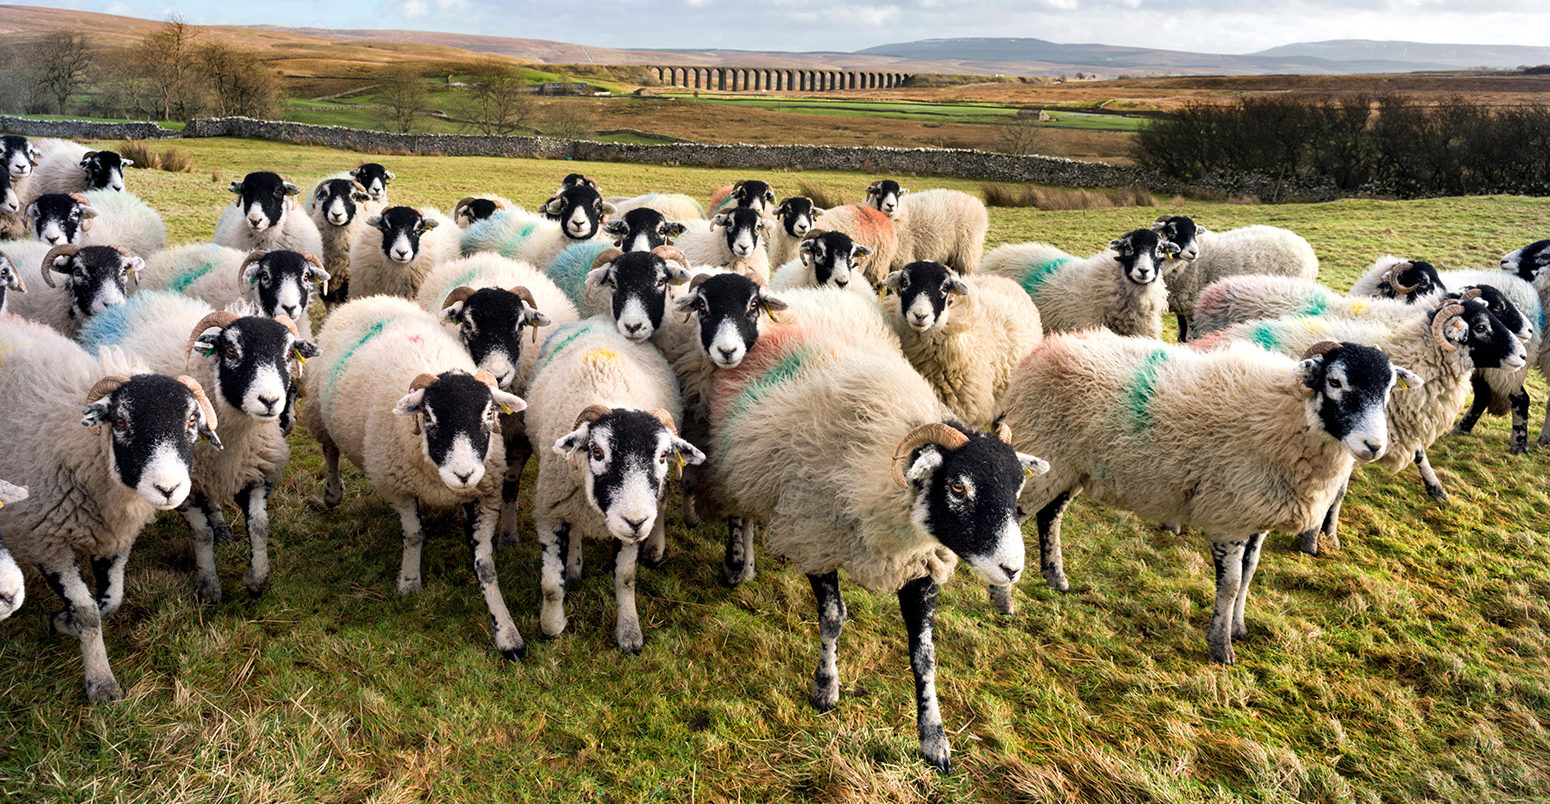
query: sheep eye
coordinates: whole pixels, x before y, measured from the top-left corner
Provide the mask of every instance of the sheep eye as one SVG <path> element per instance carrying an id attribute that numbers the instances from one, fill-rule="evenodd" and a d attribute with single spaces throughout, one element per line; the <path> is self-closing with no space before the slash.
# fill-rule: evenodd
<path id="1" fill-rule="evenodd" d="M 113 426 L 116 430 L 122 431 L 127 429 L 129 425 L 127 418 L 123 416 L 119 416 L 114 419 Z"/>
<path id="2" fill-rule="evenodd" d="M 1486 328 L 1484 324 L 1476 323 L 1473 328 L 1474 332 L 1478 334 L 1483 334 L 1486 332 Z"/>
<path id="3" fill-rule="evenodd" d="M 954 481 L 949 484 L 949 491 L 956 496 L 961 497 L 966 496 L 967 490 L 966 486 L 960 481 Z"/>
<path id="4" fill-rule="evenodd" d="M 1332 389 L 1338 390 L 1343 387 L 1343 383 L 1337 379 L 1331 378 L 1328 382 L 1329 387 Z"/>
<path id="5" fill-rule="evenodd" d="M 238 355 L 237 349 L 231 345 L 227 345 L 224 349 L 224 355 L 229 359 L 236 359 Z"/>
<path id="6" fill-rule="evenodd" d="M 604 461 L 604 453 L 599 447 L 593 446 L 590 453 L 593 460 L 600 461 Z"/>
<path id="7" fill-rule="evenodd" d="M 187 425 L 188 429 L 192 430 L 197 428 L 198 421 L 196 415 L 192 414 L 188 417 Z"/>

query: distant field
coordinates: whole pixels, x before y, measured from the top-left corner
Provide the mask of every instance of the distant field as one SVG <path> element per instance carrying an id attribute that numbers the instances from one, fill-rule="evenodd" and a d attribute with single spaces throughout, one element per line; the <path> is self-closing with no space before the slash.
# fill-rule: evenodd
<path id="1" fill-rule="evenodd" d="M 229 601 L 211 609 L 192 602 L 192 557 L 181 520 L 166 514 L 142 536 L 128 570 L 126 604 L 107 624 L 107 648 L 127 700 L 103 707 L 83 704 L 77 643 L 50 635 L 45 620 L 57 603 L 35 582 L 23 610 L 0 629 L 0 800 L 170 802 L 594 800 L 1212 802 L 1545 801 L 1550 789 L 1550 449 L 1508 457 L 1505 420 L 1487 419 L 1472 437 L 1442 437 L 1430 454 L 1454 501 L 1444 508 L 1427 501 L 1414 472 L 1360 471 L 1345 509 L 1344 550 L 1315 559 L 1294 552 L 1290 535 L 1272 535 L 1256 579 L 1237 667 L 1209 665 L 1203 638 L 1213 599 L 1209 556 L 1196 533 L 1178 537 L 1079 497 L 1065 521 L 1070 593 L 1053 595 L 1032 577 L 1017 589 L 1019 615 L 997 618 L 967 572 L 944 590 L 937 631 L 938 685 L 956 772 L 940 778 L 917 758 L 913 700 L 903 630 L 894 598 L 844 587 L 851 615 L 840 644 L 841 706 L 820 716 L 806 702 L 818 644 L 808 581 L 761 553 L 758 579 L 733 590 L 720 586 L 721 528 L 683 526 L 670 499 L 669 561 L 638 579 L 645 651 L 627 658 L 615 651 L 608 555 L 589 545 L 586 578 L 569 590 L 570 631 L 555 641 L 538 637 L 537 547 L 524 496 L 523 544 L 498 552 L 501 586 L 530 651 L 521 664 L 497 659 L 454 514 L 428 513 L 423 592 L 402 600 L 392 590 L 402 539 L 393 513 L 348 466 L 342 507 L 324 512 L 319 451 L 302 431 L 293 435 L 294 461 L 273 499 L 272 588 L 256 599 L 239 589 L 246 548 L 234 542 L 216 552 Z M 1297 229 L 1321 254 L 1325 282 L 1343 288 L 1379 253 L 1421 255 L 1446 266 L 1489 266 L 1505 251 L 1546 236 L 1550 199 L 1496 197 L 1251 206 L 1163 200 L 1165 209 L 991 210 L 990 245 L 1038 238 L 1083 254 L 1164 211 L 1189 213 L 1214 229 L 1261 222 Z M 566 172 L 586 172 L 610 194 L 681 190 L 702 198 L 748 171 L 529 160 L 379 156 L 396 174 L 394 201 L 447 207 L 467 193 L 487 190 L 536 206 Z M 304 184 L 363 159 L 338 150 L 211 138 L 175 143 L 198 161 L 191 175 L 130 170 L 128 186 L 164 212 L 173 242 L 209 237 L 233 181 L 252 169 L 277 170 Z M 783 197 L 804 181 L 855 198 L 873 176 L 810 170 L 766 175 Z M 976 182 L 915 177 L 905 185 L 976 190 Z M 1547 391 L 1536 375 L 1531 389 L 1537 413 Z"/>

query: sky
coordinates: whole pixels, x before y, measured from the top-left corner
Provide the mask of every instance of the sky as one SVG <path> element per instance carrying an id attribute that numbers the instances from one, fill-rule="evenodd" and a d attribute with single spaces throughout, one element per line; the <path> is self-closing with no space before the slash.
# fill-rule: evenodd
<path id="1" fill-rule="evenodd" d="M 618 48 L 711 48 L 852 51 L 885 43 L 948 37 L 1034 37 L 1065 43 L 1098 43 L 1217 53 L 1248 53 L 1291 42 L 1350 38 L 1460 43 L 1550 45 L 1550 3 L 1543 0 L 1345 0 L 1031 0 L 911 0 L 904 2 L 809 0 L 625 0 L 621 2 L 550 0 L 356 0 L 350 3 L 313 0 L 29 0 L 33 4 L 159 19 L 175 14 L 194 24 L 261 24 L 333 28 L 399 28 L 547 39 Z"/>

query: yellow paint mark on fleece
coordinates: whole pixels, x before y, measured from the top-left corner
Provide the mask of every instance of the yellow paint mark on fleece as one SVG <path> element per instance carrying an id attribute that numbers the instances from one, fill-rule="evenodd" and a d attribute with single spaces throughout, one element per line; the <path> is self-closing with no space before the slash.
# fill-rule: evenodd
<path id="1" fill-rule="evenodd" d="M 1328 324 L 1322 319 L 1313 317 L 1302 320 L 1302 327 L 1307 331 L 1311 333 L 1320 333 L 1328 330 Z"/>
<path id="2" fill-rule="evenodd" d="M 618 354 L 613 351 L 603 348 L 599 348 L 590 351 L 583 356 L 583 360 L 589 364 L 597 366 L 608 361 L 614 360 L 618 358 Z"/>
<path id="3" fill-rule="evenodd" d="M 1364 302 L 1357 301 L 1355 302 L 1351 302 L 1349 309 L 1351 315 L 1356 316 L 1362 315 L 1367 311 L 1368 307 Z"/>

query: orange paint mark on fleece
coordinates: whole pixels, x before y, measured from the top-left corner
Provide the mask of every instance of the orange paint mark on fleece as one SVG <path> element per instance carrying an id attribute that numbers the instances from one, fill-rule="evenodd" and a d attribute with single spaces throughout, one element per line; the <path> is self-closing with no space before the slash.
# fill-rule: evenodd
<path id="1" fill-rule="evenodd" d="M 893 234 L 894 225 L 888 216 L 874 208 L 862 205 L 852 205 L 856 211 L 854 217 L 856 225 L 855 236 L 859 238 L 874 239 L 884 233 Z"/>
<path id="2" fill-rule="evenodd" d="M 712 414 L 718 418 L 724 416 L 727 407 L 751 379 L 761 376 L 794 351 L 803 347 L 807 339 L 807 333 L 803 328 L 795 326 L 780 326 L 762 333 L 739 365 L 732 369 L 717 369 L 711 399 Z"/>

